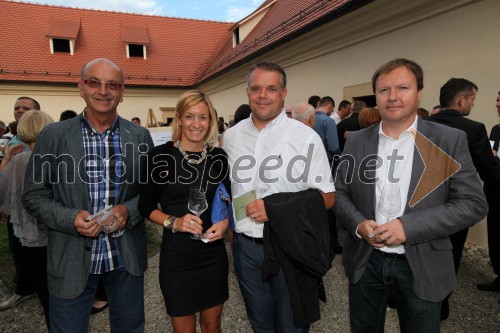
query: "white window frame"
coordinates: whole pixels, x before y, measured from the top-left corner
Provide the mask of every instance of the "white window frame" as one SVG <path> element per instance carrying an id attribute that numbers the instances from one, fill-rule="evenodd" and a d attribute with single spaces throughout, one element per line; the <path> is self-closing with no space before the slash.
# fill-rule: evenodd
<path id="1" fill-rule="evenodd" d="M 69 41 L 70 49 L 70 55 L 74 55 L 74 49 L 75 39 L 59 38 L 52 37 L 51 39 L 50 37 L 50 50 L 51 54 L 53 54 L 55 53 L 54 49 L 54 45 L 53 40 L 54 39 L 68 40 Z M 59 53 L 64 53 L 62 52 L 56 52 Z"/>
<path id="2" fill-rule="evenodd" d="M 146 45 L 143 44 L 142 46 L 143 48 L 143 59 L 147 60 Z M 131 44 L 126 44 L 126 51 L 127 59 L 131 58 L 130 56 L 129 45 Z M 141 45 L 139 44 L 132 44 L 135 45 Z M 135 58 L 139 58 L 137 57 L 132 57 Z"/>

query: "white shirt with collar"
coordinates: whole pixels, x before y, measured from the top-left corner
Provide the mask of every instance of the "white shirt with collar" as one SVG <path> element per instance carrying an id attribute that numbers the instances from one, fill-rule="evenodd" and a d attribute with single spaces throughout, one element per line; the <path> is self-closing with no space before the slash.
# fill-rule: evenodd
<path id="1" fill-rule="evenodd" d="M 322 141 L 315 131 L 302 123 L 287 117 L 284 111 L 267 125 L 260 132 L 253 124 L 252 115 L 226 131 L 224 135 L 222 148 L 227 152 L 229 161 L 232 195 L 236 196 L 256 188 L 257 198 L 263 198 L 271 194 L 286 192 L 296 192 L 308 189 L 318 189 L 325 193 L 334 192 L 335 189 L 327 156 Z M 235 231 L 252 237 L 259 238 L 263 237 L 264 223 L 255 222 L 246 217 L 236 222 Z"/>
<path id="2" fill-rule="evenodd" d="M 335 123 L 337 124 L 342 120 L 338 114 L 337 110 L 336 112 L 332 113 L 332 115 L 330 116 L 333 120 L 334 118 Z"/>
<path id="3" fill-rule="evenodd" d="M 377 224 L 383 224 L 387 223 L 387 217 L 380 214 L 378 205 L 380 201 L 382 191 L 385 185 L 391 183 L 399 187 L 400 197 L 400 210 L 389 218 L 389 221 L 403 215 L 406 206 L 411 178 L 415 145 L 414 137 L 417 127 L 417 116 L 411 126 L 399 135 L 398 140 L 384 134 L 382 122 L 379 127 L 379 139 L 377 155 L 382 158 L 383 162 L 381 167 L 376 170 L 376 176 L 378 180 L 376 184 L 376 190 L 375 194 L 376 198 L 375 214 Z M 379 249 L 385 252 L 403 254 L 405 251 L 403 244 L 398 246 L 385 246 Z M 387 157 L 395 155 L 403 159 L 395 159 L 392 163 Z"/>

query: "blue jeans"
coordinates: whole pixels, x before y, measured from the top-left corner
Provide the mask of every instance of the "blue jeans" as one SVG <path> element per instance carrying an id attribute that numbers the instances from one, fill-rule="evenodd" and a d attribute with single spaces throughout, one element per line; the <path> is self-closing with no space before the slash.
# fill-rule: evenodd
<path id="1" fill-rule="evenodd" d="M 363 276 L 359 282 L 349 287 L 350 319 L 352 333 L 383 333 L 388 299 L 390 297 L 394 300 L 398 313 L 401 333 L 440 333 L 440 302 L 430 302 L 419 298 L 413 293 L 411 271 L 406 259 L 385 258 L 378 250 L 374 250 L 370 258 Z"/>
<path id="2" fill-rule="evenodd" d="M 256 244 L 234 232 L 233 243 L 233 251 L 235 271 L 244 300 L 248 317 L 254 332 L 260 333 L 271 332 L 281 332 L 285 333 L 304 332 L 309 332 L 309 325 L 305 327 L 298 327 L 294 325 L 293 318 L 293 311 L 287 284 L 281 267 L 277 276 L 272 277 L 269 282 L 263 282 L 262 277 L 263 249 L 262 245 Z"/>
<path id="3" fill-rule="evenodd" d="M 144 276 L 137 277 L 130 274 L 123 268 L 99 275 L 89 274 L 87 285 L 83 292 L 77 297 L 73 299 L 64 299 L 51 295 L 49 297 L 51 333 L 64 333 L 68 332 L 77 333 L 87 333 L 90 314 L 99 278 L 100 275 L 103 280 L 109 306 L 109 312 L 111 332 L 144 332 L 144 324 L 145 320 L 144 309 Z"/>

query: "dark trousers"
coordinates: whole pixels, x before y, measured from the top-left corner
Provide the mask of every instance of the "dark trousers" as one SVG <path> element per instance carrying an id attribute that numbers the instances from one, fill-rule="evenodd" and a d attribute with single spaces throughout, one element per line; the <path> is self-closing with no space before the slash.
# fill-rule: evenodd
<path id="1" fill-rule="evenodd" d="M 294 321 L 292 304 L 285 276 L 280 267 L 278 274 L 272 277 L 266 283 L 262 279 L 262 266 L 264 254 L 263 245 L 256 244 L 237 233 L 234 233 L 233 240 L 233 251 L 235 271 L 246 308 L 248 318 L 254 332 L 259 333 L 272 333 L 276 332 L 297 333 L 305 333 L 309 332 L 309 325 L 302 327 L 295 326 Z"/>
<path id="2" fill-rule="evenodd" d="M 34 293 L 34 290 L 31 286 L 29 277 L 26 271 L 26 266 L 23 262 L 23 255 L 22 246 L 19 238 L 14 235 L 13 225 L 10 222 L 10 215 L 7 220 L 7 227 L 8 235 L 9 247 L 13 256 L 13 259 L 16 271 L 14 281 L 16 284 L 16 288 L 15 293 L 19 295 L 24 296 L 30 295 Z"/>
<path id="3" fill-rule="evenodd" d="M 144 276 L 133 276 L 127 272 L 123 267 L 116 270 L 99 275 L 93 274 L 89 274 L 88 282 L 85 289 L 82 294 L 73 299 L 65 299 L 59 298 L 53 295 L 49 296 L 50 307 L 51 333 L 64 333 L 68 332 L 77 333 L 87 333 L 91 310 L 99 279 L 103 280 L 109 304 L 110 330 L 112 332 L 143 333 L 144 329 L 145 316 L 144 311 Z"/>
<path id="4" fill-rule="evenodd" d="M 440 333 L 440 302 L 431 302 L 418 298 L 414 293 L 412 287 L 412 273 L 406 259 L 386 258 L 379 251 L 374 249 L 361 279 L 358 283 L 349 285 L 349 302 L 351 333 L 383 333 L 388 299 L 392 299 L 397 310 L 400 324 L 400 332 L 405 333 Z"/>
<path id="5" fill-rule="evenodd" d="M 452 251 L 455 268 L 455 273 L 457 274 L 461 260 L 463 251 L 467 237 L 469 229 L 470 228 L 466 228 L 466 229 L 461 230 L 449 236 L 451 242 L 453 247 Z"/>
<path id="6" fill-rule="evenodd" d="M 494 187 L 486 183 L 484 189 L 489 207 L 487 218 L 488 247 L 490 259 L 494 273 L 500 278 L 500 189 Z"/>
<path id="7" fill-rule="evenodd" d="M 101 278 L 99 278 L 98 285 L 96 291 L 95 298 L 100 301 L 107 301 L 107 297 L 104 285 L 103 279 Z"/>
<path id="8" fill-rule="evenodd" d="M 36 293 L 42 306 L 47 326 L 50 327 L 49 314 L 49 297 L 47 279 L 47 247 L 27 247 L 23 246 L 21 250 L 23 258 L 23 268 L 28 278 L 30 286 Z"/>
<path id="9" fill-rule="evenodd" d="M 469 228 L 466 228 L 455 233 L 449 236 L 451 242 L 453 247 L 452 251 L 456 275 L 457 275 L 462 256 L 463 251 L 468 234 Z M 449 304 L 449 300 L 451 293 L 442 301 L 443 313 L 448 312 Z"/>
<path id="10" fill-rule="evenodd" d="M 329 227 L 330 249 L 331 257 L 333 261 L 334 255 L 335 257 L 334 249 L 340 246 L 338 236 L 337 224 L 336 220 L 336 216 L 333 209 L 328 209 L 327 211 L 328 223 Z"/>

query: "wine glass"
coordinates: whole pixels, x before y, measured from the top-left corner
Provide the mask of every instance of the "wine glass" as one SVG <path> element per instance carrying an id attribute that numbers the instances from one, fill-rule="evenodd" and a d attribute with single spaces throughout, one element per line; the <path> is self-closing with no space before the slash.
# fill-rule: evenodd
<path id="1" fill-rule="evenodd" d="M 113 212 L 111 206 L 101 212 L 97 217 L 97 222 L 101 227 L 102 230 L 110 236 L 116 238 L 122 236 L 125 230 L 116 230 L 118 226 L 119 222 L 117 216 Z"/>
<path id="2" fill-rule="evenodd" d="M 194 187 L 190 189 L 188 205 L 188 209 L 198 217 L 208 208 L 208 204 L 206 199 L 205 192 L 202 192 L 200 188 Z M 201 240 L 202 236 L 201 233 L 197 235 L 192 235 L 191 238 L 197 240 Z"/>
<path id="3" fill-rule="evenodd" d="M 401 207 L 401 199 L 399 186 L 392 184 L 386 184 L 382 190 L 378 207 L 378 211 L 382 216 L 386 217 L 384 223 L 389 222 L 391 217 L 399 212 Z"/>

